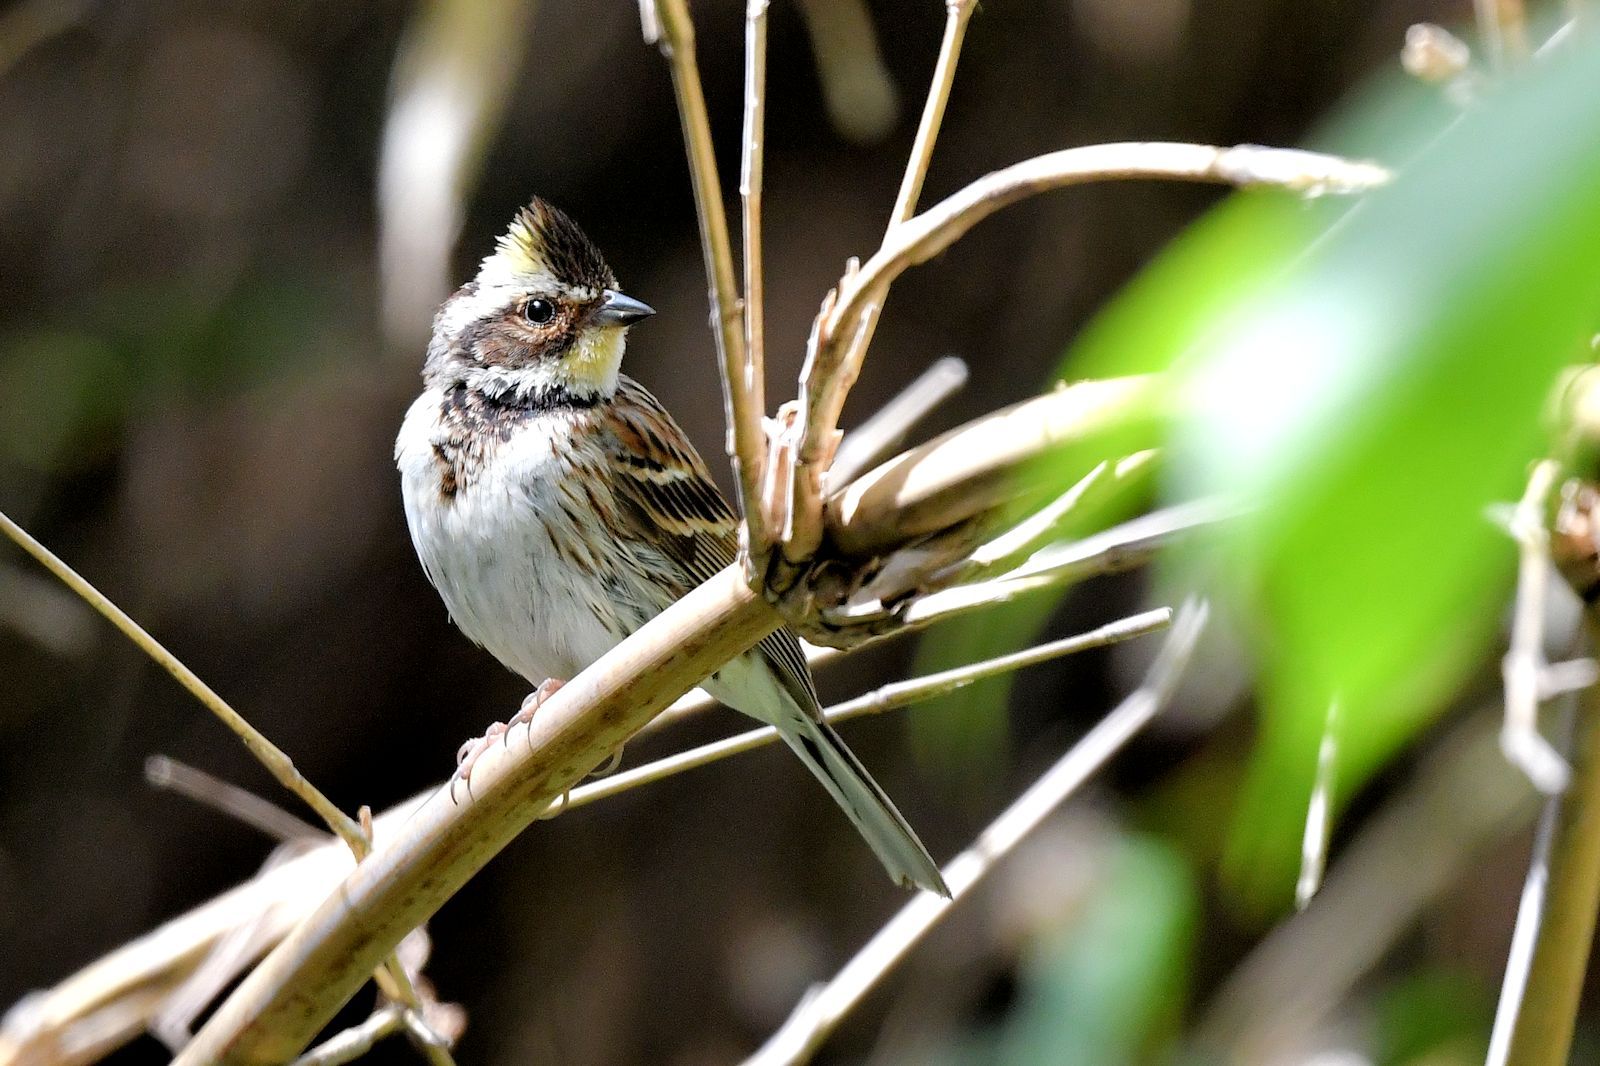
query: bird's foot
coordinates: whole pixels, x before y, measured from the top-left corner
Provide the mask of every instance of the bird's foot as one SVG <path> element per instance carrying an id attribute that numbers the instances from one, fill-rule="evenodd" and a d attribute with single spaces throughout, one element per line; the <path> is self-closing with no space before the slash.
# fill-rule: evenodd
<path id="1" fill-rule="evenodd" d="M 471 794 L 470 778 L 473 767 L 496 739 L 506 737 L 513 726 L 531 723 L 541 704 L 562 687 L 564 682 L 558 679 L 547 679 L 535 691 L 525 698 L 518 712 L 505 722 L 492 722 L 482 736 L 463 743 L 458 750 L 456 770 L 449 783 L 451 799 L 455 802 L 455 792 L 457 784 L 465 784 L 469 798 Z"/>
<path id="2" fill-rule="evenodd" d="M 565 681 L 554 678 L 548 678 L 523 700 L 518 712 L 506 722 L 507 731 L 512 726 L 531 723 L 540 706 L 564 686 Z"/>

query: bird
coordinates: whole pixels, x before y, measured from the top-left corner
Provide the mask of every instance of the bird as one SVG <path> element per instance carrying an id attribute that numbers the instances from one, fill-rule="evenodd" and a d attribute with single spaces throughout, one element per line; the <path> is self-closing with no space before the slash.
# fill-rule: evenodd
<path id="1" fill-rule="evenodd" d="M 537 688 L 510 722 L 527 721 L 549 694 L 737 556 L 738 519 L 682 429 L 651 392 L 620 371 L 628 330 L 655 310 L 623 292 L 601 252 L 569 216 L 537 196 L 518 212 L 478 270 L 437 312 L 422 371 L 423 390 L 405 415 L 394 449 L 407 521 L 416 554 L 458 629 Z M 784 626 L 707 678 L 700 687 L 726 705 L 773 727 L 840 807 L 897 883 L 949 896 L 938 867 L 898 809 L 823 717 L 803 650 L 794 632 Z M 457 774 L 470 780 L 471 761 L 509 722 L 462 746 Z"/>

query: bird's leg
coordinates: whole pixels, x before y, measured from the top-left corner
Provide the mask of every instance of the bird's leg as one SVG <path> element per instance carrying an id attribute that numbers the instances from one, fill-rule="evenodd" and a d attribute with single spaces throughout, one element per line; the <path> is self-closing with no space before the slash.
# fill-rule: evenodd
<path id="1" fill-rule="evenodd" d="M 470 775 L 474 765 L 496 738 L 505 737 L 514 726 L 531 722 L 540 705 L 564 685 L 562 680 L 552 678 L 541 683 L 535 691 L 525 698 L 518 712 L 505 722 L 492 722 L 482 736 L 467 741 L 458 749 L 456 771 L 449 783 L 451 797 L 454 802 L 456 783 L 465 783 L 471 797 Z"/>

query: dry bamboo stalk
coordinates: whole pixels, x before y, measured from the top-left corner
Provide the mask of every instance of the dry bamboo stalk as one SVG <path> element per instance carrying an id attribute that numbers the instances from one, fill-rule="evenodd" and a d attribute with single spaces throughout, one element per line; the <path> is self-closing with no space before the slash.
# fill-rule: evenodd
<path id="1" fill-rule="evenodd" d="M 765 542 L 758 494 L 765 451 L 760 390 L 745 386 L 760 379 L 761 367 L 746 353 L 746 330 L 733 267 L 732 250 L 703 90 L 695 57 L 695 31 L 685 0 L 640 0 L 647 38 L 656 30 L 661 49 L 670 66 L 695 197 L 704 260 L 710 284 L 709 294 L 728 429 L 726 450 L 734 466 L 741 510 L 744 514 L 749 541 L 755 546 Z"/>
<path id="2" fill-rule="evenodd" d="M 1388 172 L 1376 164 L 1305 151 L 1244 145 L 1227 148 L 1183 143 L 1133 142 L 1070 148 L 1026 160 L 983 177 L 925 211 L 890 229 L 878 251 L 866 262 L 848 271 L 825 300 L 813 325 L 804 384 L 805 405 L 785 444 L 793 456 L 786 499 L 783 556 L 791 565 L 803 562 L 821 545 L 824 524 L 822 474 L 837 443 L 837 424 L 865 351 L 856 341 L 864 335 L 873 308 L 882 302 L 892 282 L 907 269 L 944 251 L 978 222 L 1006 206 L 1045 191 L 1104 180 L 1153 179 L 1281 188 L 1310 195 L 1365 192 L 1388 181 Z"/>

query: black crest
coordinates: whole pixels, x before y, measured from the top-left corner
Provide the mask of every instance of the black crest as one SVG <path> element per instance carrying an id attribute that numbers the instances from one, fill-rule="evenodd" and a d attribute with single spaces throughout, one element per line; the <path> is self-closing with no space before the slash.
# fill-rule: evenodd
<path id="1" fill-rule="evenodd" d="M 507 232 L 500 240 L 497 254 L 517 273 L 546 273 L 566 284 L 602 290 L 616 287 L 615 277 L 598 249 L 570 217 L 542 199 L 535 197 L 527 207 L 520 210 Z"/>

